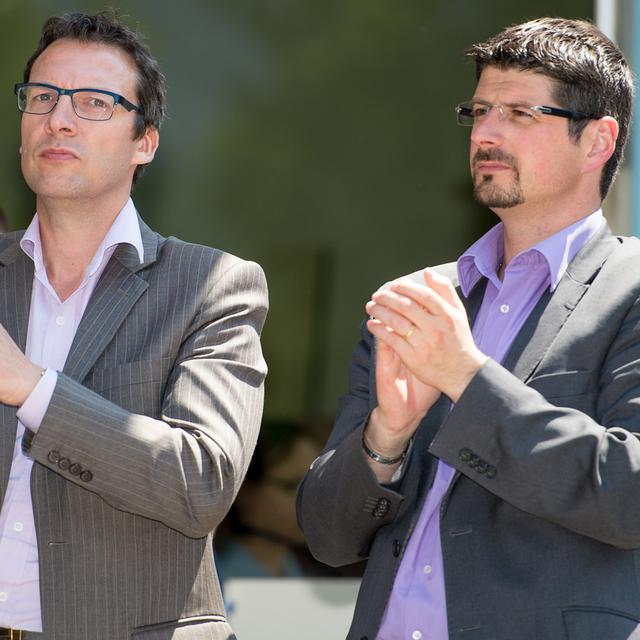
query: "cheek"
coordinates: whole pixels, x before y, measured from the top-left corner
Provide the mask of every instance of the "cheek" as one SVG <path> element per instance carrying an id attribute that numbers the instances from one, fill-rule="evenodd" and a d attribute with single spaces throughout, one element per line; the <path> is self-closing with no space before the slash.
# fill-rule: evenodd
<path id="1" fill-rule="evenodd" d="M 21 143 L 21 148 L 25 151 L 31 147 L 34 134 L 34 128 L 30 122 L 25 122 L 25 119 L 23 115 L 20 131 Z"/>
<path id="2" fill-rule="evenodd" d="M 90 161 L 94 168 L 99 171 L 115 175 L 121 175 L 129 170 L 133 153 L 133 146 L 125 141 L 121 138 L 113 137 L 112 138 L 106 137 L 92 145 L 92 150 L 90 153 Z"/>

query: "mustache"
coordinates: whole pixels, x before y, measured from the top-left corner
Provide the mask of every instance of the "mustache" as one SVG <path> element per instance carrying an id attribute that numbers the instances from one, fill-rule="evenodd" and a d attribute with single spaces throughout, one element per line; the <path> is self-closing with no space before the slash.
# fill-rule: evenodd
<path id="1" fill-rule="evenodd" d="M 487 161 L 494 161 L 504 163 L 516 169 L 516 162 L 513 156 L 499 149 L 492 148 L 490 149 L 479 149 L 475 154 L 472 161 L 474 167 L 478 162 Z"/>

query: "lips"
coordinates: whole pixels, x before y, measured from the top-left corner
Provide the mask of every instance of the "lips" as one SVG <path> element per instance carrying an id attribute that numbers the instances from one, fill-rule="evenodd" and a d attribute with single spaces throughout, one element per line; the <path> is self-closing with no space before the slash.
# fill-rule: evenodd
<path id="1" fill-rule="evenodd" d="M 509 170 L 514 170 L 516 167 L 514 158 L 508 154 L 498 149 L 477 150 L 473 158 L 473 166 L 475 170 L 486 172 Z"/>
<path id="2" fill-rule="evenodd" d="M 476 170 L 483 172 L 488 172 L 508 170 L 512 170 L 514 168 L 510 165 L 501 163 L 493 162 L 486 162 L 476 162 L 474 166 Z"/>
<path id="3" fill-rule="evenodd" d="M 39 152 L 38 156 L 47 160 L 60 161 L 78 159 L 76 152 L 71 149 L 63 147 L 48 147 Z"/>

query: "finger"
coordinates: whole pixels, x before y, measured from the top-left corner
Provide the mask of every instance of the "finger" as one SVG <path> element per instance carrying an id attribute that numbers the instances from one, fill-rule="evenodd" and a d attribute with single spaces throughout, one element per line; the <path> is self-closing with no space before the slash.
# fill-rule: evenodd
<path id="1" fill-rule="evenodd" d="M 434 270 L 426 267 L 423 272 L 423 277 L 426 285 L 438 293 L 451 305 L 459 309 L 464 310 L 464 306 L 457 292 L 450 279 Z"/>
<path id="2" fill-rule="evenodd" d="M 383 343 L 395 352 L 404 363 L 409 358 L 413 352 L 413 348 L 408 341 L 403 338 L 400 334 L 395 331 L 389 330 L 388 326 L 376 319 L 371 319 L 367 321 L 367 327 L 373 336 Z"/>
<path id="3" fill-rule="evenodd" d="M 382 322 L 389 327 L 402 336 L 406 336 L 409 332 L 413 330 L 415 323 L 412 319 L 403 314 L 402 307 L 399 312 L 389 306 L 372 301 L 366 304 L 367 313 L 374 318 Z"/>
<path id="4" fill-rule="evenodd" d="M 411 282 L 400 282 L 391 285 L 391 291 L 396 294 L 411 299 L 418 309 L 422 308 L 432 315 L 439 316 L 449 316 L 455 307 L 446 300 L 439 292 L 427 285 L 418 284 Z"/>

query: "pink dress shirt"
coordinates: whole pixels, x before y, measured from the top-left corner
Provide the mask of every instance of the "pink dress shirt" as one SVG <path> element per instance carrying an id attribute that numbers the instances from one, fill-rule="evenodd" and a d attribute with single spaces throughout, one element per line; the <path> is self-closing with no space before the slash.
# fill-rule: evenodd
<path id="1" fill-rule="evenodd" d="M 486 277 L 488 281 L 483 300 L 473 327 L 474 340 L 481 351 L 498 362 L 503 360 L 519 331 L 544 292 L 555 289 L 570 262 L 603 222 L 603 211 L 599 210 L 514 257 L 505 270 L 503 281 L 498 278 L 497 268 L 503 257 L 503 223 L 498 224 L 469 248 L 457 262 L 458 275 L 463 294 L 467 297 L 481 277 Z M 440 539 L 440 505 L 456 472 L 453 468 L 439 461 L 434 482 L 428 494 L 400 565 L 378 635 L 376 640 L 449 640 L 442 551 Z"/>
<path id="2" fill-rule="evenodd" d="M 26 426 L 32 431 L 37 430 L 46 412 L 57 381 L 57 371 L 63 368 L 78 326 L 96 284 L 118 244 L 127 243 L 136 247 L 141 263 L 143 259 L 142 239 L 137 214 L 130 198 L 115 220 L 88 266 L 80 286 L 62 303 L 48 279 L 44 264 L 37 212 L 20 242 L 22 250 L 34 261 L 34 277 L 25 354 L 31 361 L 46 368 L 46 372 L 17 413 L 19 419 L 9 481 L 0 516 L 0 626 L 42 632 L 42 618 L 40 606 L 38 551 L 32 504 L 30 478 L 33 461 L 22 452 L 22 440 Z"/>

